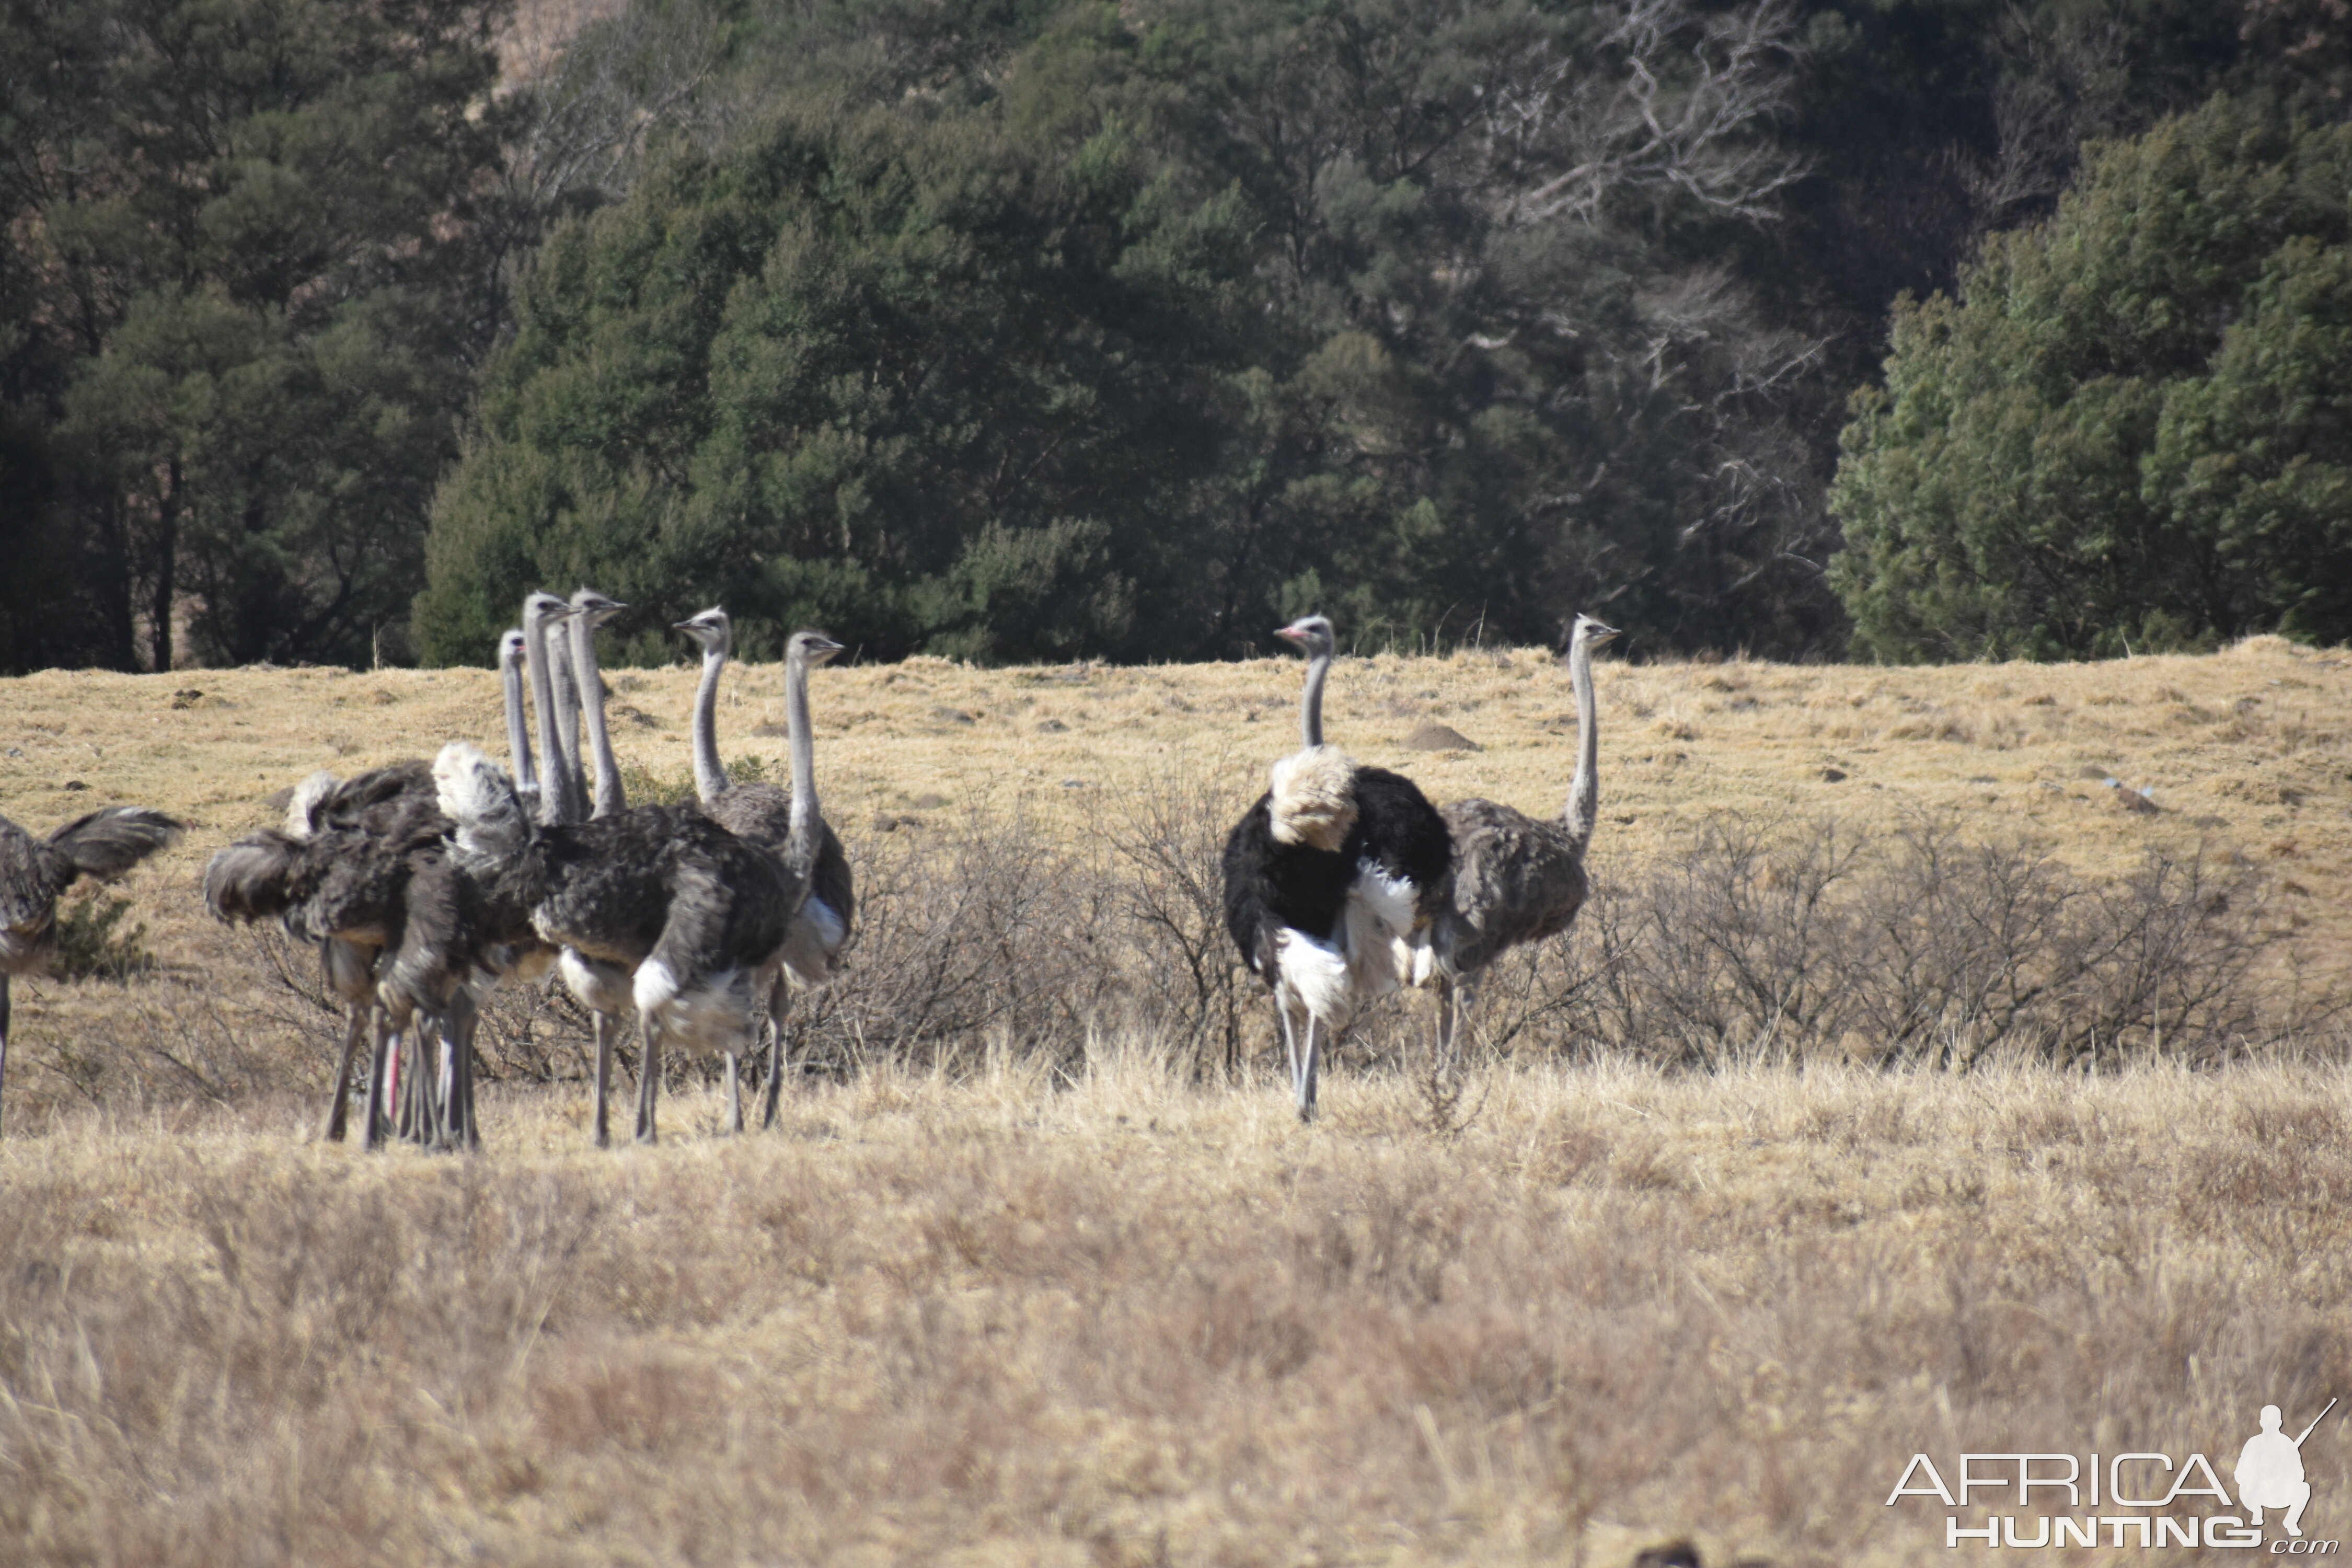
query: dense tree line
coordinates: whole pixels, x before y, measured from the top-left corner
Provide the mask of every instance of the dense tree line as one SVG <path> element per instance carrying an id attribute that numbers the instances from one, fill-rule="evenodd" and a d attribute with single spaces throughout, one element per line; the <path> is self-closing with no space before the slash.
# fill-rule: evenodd
<path id="1" fill-rule="evenodd" d="M 1835 495 L 1848 537 L 1836 566 L 1864 652 L 1893 658 L 2084 657 L 2202 644 L 2274 628 L 2331 643 L 2352 637 L 2352 125 L 2294 124 L 2268 108 L 2221 98 L 2134 141 L 2101 146 L 2050 224 L 1992 237 L 1960 294 L 1897 306 L 1888 387 L 1862 396 Z"/>
<path id="2" fill-rule="evenodd" d="M 2050 219 L 2089 139 L 2132 137 L 2224 91 L 2276 127 L 2340 123 L 2349 79 L 2341 0 L 845 0 L 782 9 L 735 0 L 631 0 L 576 26 L 562 9 L 461 0 L 0 0 L 0 529 L 24 569 L 0 581 L 0 663 L 482 658 L 524 586 L 584 576 L 646 608 L 646 627 L 724 597 L 752 650 L 807 619 L 881 654 L 923 649 L 983 658 L 1220 656 L 1312 605 L 1373 643 L 1551 638 L 1575 607 L 1608 614 L 1651 650 L 1742 645 L 1770 653 L 1920 656 L 1996 644 L 1893 633 L 1860 552 L 1834 569 L 1842 513 L 1868 510 L 1855 460 L 1829 504 L 1848 395 L 1880 374 L 1893 301 L 1959 288 L 1985 235 Z M 2196 637 L 2205 622 L 2140 617 L 2133 635 Z M 2252 407 L 2216 393 L 2214 429 Z"/>

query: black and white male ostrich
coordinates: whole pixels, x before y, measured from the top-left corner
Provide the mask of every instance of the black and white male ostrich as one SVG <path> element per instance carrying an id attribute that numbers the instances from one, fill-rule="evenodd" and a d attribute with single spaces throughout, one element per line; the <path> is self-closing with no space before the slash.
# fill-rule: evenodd
<path id="1" fill-rule="evenodd" d="M 1432 928 L 1447 898 L 1452 853 L 1444 821 L 1412 782 L 1388 770 L 1360 766 L 1321 741 L 1321 699 L 1335 646 L 1329 621 L 1310 616 L 1275 634 L 1301 646 L 1310 658 L 1301 708 L 1302 750 L 1274 763 L 1270 788 L 1232 830 L 1223 856 L 1226 924 L 1245 962 L 1274 992 L 1289 1057 L 1297 1113 L 1304 1122 L 1314 1118 L 1321 1029 L 1335 1038 L 1361 1007 L 1402 984 L 1422 984 L 1432 973 Z"/>
<path id="2" fill-rule="evenodd" d="M 10 1013 L 9 984 L 14 975 L 42 973 L 57 952 L 56 911 L 58 896 L 81 876 L 106 881 L 123 875 L 148 856 L 174 843 L 184 828 L 176 819 L 150 808 L 117 806 L 86 814 L 39 840 L 12 822 L 0 817 L 0 1079 L 4 1079 Z"/>
<path id="3" fill-rule="evenodd" d="M 1538 820 L 1505 805 L 1474 797 L 1449 805 L 1442 811 L 1454 849 L 1453 895 L 1438 916 L 1435 942 L 1439 1058 L 1453 1061 L 1461 1016 L 1469 1010 L 1478 977 L 1508 949 L 1544 939 L 1568 930 L 1588 897 L 1589 884 L 1583 862 L 1597 821 L 1597 722 L 1591 655 L 1621 634 L 1590 616 L 1577 616 L 1567 658 L 1578 708 L 1578 754 L 1569 796 L 1559 818 Z"/>
<path id="4" fill-rule="evenodd" d="M 737 784 L 730 780 L 718 754 L 715 711 L 719 678 L 731 651 L 731 625 L 724 610 L 715 606 L 676 625 L 703 648 L 703 669 L 693 709 L 692 753 L 698 793 L 705 814 L 740 837 L 777 852 L 807 886 L 808 895 L 787 934 L 780 987 L 771 1005 L 772 1040 L 761 1126 L 772 1126 L 777 1114 L 783 1067 L 787 986 L 812 989 L 827 983 L 839 967 L 855 920 L 854 878 L 843 845 L 820 811 L 814 778 L 814 742 L 807 692 L 809 672 L 839 654 L 842 646 L 813 629 L 795 631 L 786 645 L 786 716 L 792 785 L 789 793 L 764 783 Z M 735 1131 L 741 1130 L 735 1065 L 730 1060 L 729 1111 Z"/>
<path id="5" fill-rule="evenodd" d="M 532 935 L 593 963 L 626 971 L 646 1037 L 635 1137 L 652 1142 L 663 1053 L 673 1045 L 691 1055 L 740 1054 L 754 1042 L 781 965 L 786 930 L 803 896 L 804 885 L 777 857 L 735 837 L 693 808 L 645 805 L 579 825 L 533 824 L 506 772 L 467 742 L 446 745 L 434 765 L 441 809 L 453 820 L 456 860 L 481 884 L 487 906 L 487 932 L 494 941 Z"/>

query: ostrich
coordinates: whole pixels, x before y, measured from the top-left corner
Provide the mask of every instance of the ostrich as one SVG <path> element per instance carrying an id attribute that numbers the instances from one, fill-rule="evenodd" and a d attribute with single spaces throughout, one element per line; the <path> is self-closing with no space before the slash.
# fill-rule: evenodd
<path id="1" fill-rule="evenodd" d="M 1469 1011 L 1477 978 L 1503 952 L 1540 940 L 1568 930 L 1589 895 L 1583 861 L 1597 819 L 1597 720 L 1591 663 L 1592 651 L 1621 635 L 1591 616 L 1580 614 L 1574 624 L 1568 657 L 1578 709 L 1578 755 L 1569 797 L 1560 818 L 1538 821 L 1507 805 L 1474 797 L 1447 805 L 1443 813 L 1453 847 L 1454 873 L 1452 897 L 1438 916 L 1435 942 L 1439 1059 L 1452 1062 L 1461 1015 Z"/>
<path id="2" fill-rule="evenodd" d="M 1412 782 L 1387 770 L 1360 766 L 1321 741 L 1321 699 L 1335 646 L 1328 620 L 1311 616 L 1275 634 L 1299 645 L 1310 658 L 1301 706 L 1302 750 L 1275 763 L 1269 789 L 1230 834 L 1223 855 L 1226 924 L 1249 967 L 1273 989 L 1289 1057 L 1297 1114 L 1306 1122 L 1315 1116 L 1319 1023 L 1335 1037 L 1360 1007 L 1404 982 L 1420 984 L 1430 973 L 1429 930 L 1446 897 L 1452 854 L 1443 820 Z"/>
<path id="3" fill-rule="evenodd" d="M 719 678 L 731 651 L 731 625 L 724 610 L 715 606 L 675 626 L 702 647 L 703 668 L 693 711 L 692 747 L 698 793 L 706 815 L 735 833 L 780 855 L 808 886 L 807 898 L 786 935 L 783 983 L 808 990 L 825 984 L 839 967 L 855 917 L 853 875 L 839 837 L 821 815 L 814 780 L 813 731 L 807 700 L 808 670 L 835 658 L 842 647 L 815 630 L 796 630 L 786 646 L 786 714 L 792 775 L 790 794 L 766 784 L 731 784 L 719 760 L 715 735 L 715 708 Z M 772 1043 L 761 1126 L 772 1126 L 777 1115 L 782 1074 L 787 993 L 781 984 L 771 1004 Z M 729 1115 L 733 1131 L 740 1131 L 740 1110 L 735 1063 L 729 1063 Z"/>
<path id="4" fill-rule="evenodd" d="M 440 807 L 453 820 L 456 858 L 484 889 L 486 931 L 494 941 L 534 932 L 539 939 L 633 974 L 632 999 L 645 1027 L 645 1053 L 635 1131 L 638 1142 L 654 1142 L 662 1053 L 672 1043 L 692 1055 L 742 1051 L 756 1037 L 757 1020 L 775 983 L 787 928 L 804 893 L 803 883 L 774 856 L 740 839 L 691 808 L 643 805 L 580 825 L 539 826 L 528 818 L 508 773 L 467 742 L 446 745 L 434 765 Z"/>
<path id="5" fill-rule="evenodd" d="M 80 876 L 109 881 L 124 874 L 148 856 L 176 842 L 184 825 L 160 811 L 116 805 L 81 816 L 40 841 L 5 818 L 0 818 L 0 1076 L 4 1076 L 10 1011 L 9 982 L 14 975 L 41 973 L 57 952 L 56 907 L 59 895 Z"/>
<path id="6" fill-rule="evenodd" d="M 247 922 L 275 917 L 297 940 L 320 942 L 328 982 L 346 1002 L 350 1016 L 324 1134 L 329 1141 L 343 1136 L 352 1064 L 364 1024 L 373 1020 L 370 1095 L 362 1106 L 362 1147 L 375 1146 L 380 1099 L 388 1081 L 389 1048 L 394 1033 L 413 1040 L 414 1003 L 387 1010 L 379 984 L 383 953 L 400 945 L 411 923 L 412 884 L 421 877 L 441 877 L 449 824 L 436 807 L 426 763 L 412 761 L 374 769 L 344 782 L 322 771 L 299 784 L 285 827 L 249 835 L 214 855 L 203 884 L 207 908 L 222 921 Z M 446 1021 L 446 995 L 427 1009 Z M 428 1120 L 437 1121 L 449 1107 L 428 1107 Z"/>

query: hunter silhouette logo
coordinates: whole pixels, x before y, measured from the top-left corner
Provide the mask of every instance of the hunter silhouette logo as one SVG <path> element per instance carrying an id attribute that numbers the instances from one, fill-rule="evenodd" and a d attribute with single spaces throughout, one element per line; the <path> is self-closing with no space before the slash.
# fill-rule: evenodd
<path id="1" fill-rule="evenodd" d="M 2334 1398 L 2298 1436 L 2288 1437 L 2282 1429 L 2282 1412 L 2276 1405 L 2265 1405 L 2260 1411 L 2261 1430 L 2245 1442 L 2233 1473 L 2250 1527 L 2260 1528 L 2265 1509 L 2285 1510 L 2282 1523 L 2290 1537 L 2301 1537 L 2300 1520 L 2312 1493 L 2305 1476 L 2301 1447 L 2336 1402 Z"/>
<path id="2" fill-rule="evenodd" d="M 2077 1453 L 2045 1451 L 1968 1452 L 1946 1458 L 1942 1469 L 1927 1453 L 1914 1453 L 1885 1501 L 1889 1509 L 1928 1498 L 1943 1505 L 1945 1545 L 1954 1550 L 1969 1543 L 2007 1549 L 2125 1548 L 2238 1549 L 2291 1557 L 2338 1554 L 2340 1541 L 2305 1539 L 2301 1524 L 2313 1492 L 2304 1464 L 2304 1446 L 2340 1402 L 2333 1397 L 2297 1435 L 2284 1429 L 2281 1407 L 2267 1404 L 2259 1410 L 2259 1430 L 2242 1444 L 2228 1482 L 2206 1454 L 2144 1450 Z M 2274 1514 L 2275 1538 L 2265 1542 L 2265 1514 Z"/>

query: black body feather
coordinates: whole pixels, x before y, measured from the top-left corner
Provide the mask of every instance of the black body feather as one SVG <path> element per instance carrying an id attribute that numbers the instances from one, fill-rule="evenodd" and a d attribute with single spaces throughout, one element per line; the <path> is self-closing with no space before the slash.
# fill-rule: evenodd
<path id="1" fill-rule="evenodd" d="M 1229 836 L 1223 857 L 1225 917 L 1229 933 L 1251 969 L 1271 984 L 1275 959 L 1274 932 L 1286 927 L 1326 942 L 1333 941 L 1361 865 L 1370 860 L 1389 876 L 1409 880 L 1414 888 L 1417 915 L 1433 920 L 1447 901 L 1453 850 L 1444 820 L 1412 782 L 1388 770 L 1360 766 L 1353 776 L 1358 818 L 1342 847 L 1335 852 L 1278 842 L 1272 834 L 1271 795 L 1262 795 Z"/>

